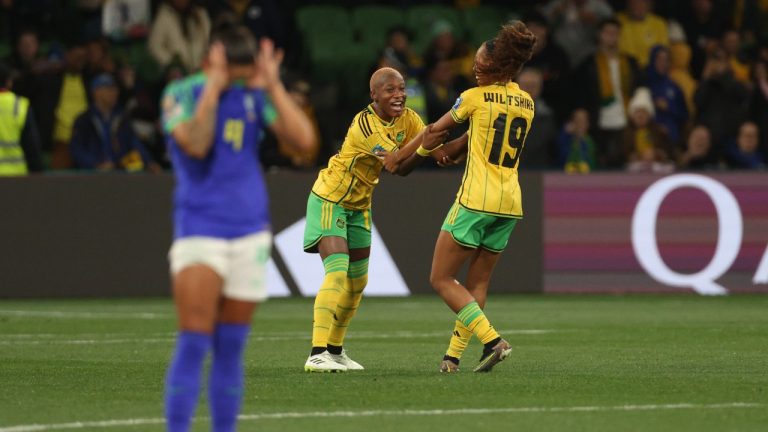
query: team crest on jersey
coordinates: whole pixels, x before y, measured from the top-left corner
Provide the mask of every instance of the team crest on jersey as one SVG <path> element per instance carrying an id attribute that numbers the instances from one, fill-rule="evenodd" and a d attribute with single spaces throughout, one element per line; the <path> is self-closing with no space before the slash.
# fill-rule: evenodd
<path id="1" fill-rule="evenodd" d="M 404 139 L 404 135 L 405 131 L 399 131 L 396 136 L 396 140 L 398 143 L 402 143 L 403 139 Z"/>
<path id="2" fill-rule="evenodd" d="M 458 109 L 462 102 L 462 97 L 458 97 L 455 102 L 452 108 L 453 110 Z"/>
<path id="3" fill-rule="evenodd" d="M 162 107 L 164 114 L 166 118 L 172 118 L 178 116 L 182 110 L 182 106 L 176 102 L 175 98 L 172 95 L 168 95 L 163 98 L 162 103 Z"/>
<path id="4" fill-rule="evenodd" d="M 340 217 L 336 219 L 336 226 L 340 229 L 345 229 L 346 222 Z"/>

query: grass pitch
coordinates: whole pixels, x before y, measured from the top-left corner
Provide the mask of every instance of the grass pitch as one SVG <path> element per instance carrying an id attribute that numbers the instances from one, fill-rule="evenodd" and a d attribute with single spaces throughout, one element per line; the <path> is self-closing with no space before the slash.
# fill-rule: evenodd
<path id="1" fill-rule="evenodd" d="M 689 296 L 612 297 L 492 296 L 486 311 L 492 322 L 514 346 L 513 355 L 489 374 L 472 374 L 482 348 L 475 339 L 462 360 L 462 372 L 445 376 L 436 371 L 452 330 L 453 316 L 438 298 L 365 299 L 345 344 L 352 357 L 367 367 L 364 372 L 340 374 L 307 374 L 302 370 L 309 348 L 312 306 L 311 299 L 283 299 L 267 302 L 257 314 L 247 354 L 247 386 L 240 431 L 480 431 L 497 429 L 556 431 L 768 431 L 768 295 L 713 298 Z M 173 345 L 175 320 L 169 299 L 102 301 L 0 301 L 0 432 L 59 431 L 162 431 L 162 382 Z M 201 402 L 194 431 L 208 430 L 206 406 Z"/>

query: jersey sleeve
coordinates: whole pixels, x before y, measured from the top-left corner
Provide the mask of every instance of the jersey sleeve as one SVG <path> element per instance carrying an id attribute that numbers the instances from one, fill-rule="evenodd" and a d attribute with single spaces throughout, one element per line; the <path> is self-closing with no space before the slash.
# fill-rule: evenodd
<path id="1" fill-rule="evenodd" d="M 276 120 L 278 116 L 277 112 L 269 97 L 265 96 L 263 105 L 262 110 L 262 117 L 264 120 L 264 125 L 269 126 L 273 125 Z"/>
<path id="2" fill-rule="evenodd" d="M 188 121 L 193 117 L 195 104 L 191 87 L 187 86 L 180 86 L 179 83 L 174 83 L 165 88 L 162 100 L 162 121 L 163 131 L 168 134 L 172 133 L 175 128 L 181 123 Z"/>
<path id="3" fill-rule="evenodd" d="M 476 107 L 473 89 L 470 89 L 463 92 L 456 100 L 450 111 L 451 116 L 456 123 L 464 123 L 472 114 L 475 111 Z"/>

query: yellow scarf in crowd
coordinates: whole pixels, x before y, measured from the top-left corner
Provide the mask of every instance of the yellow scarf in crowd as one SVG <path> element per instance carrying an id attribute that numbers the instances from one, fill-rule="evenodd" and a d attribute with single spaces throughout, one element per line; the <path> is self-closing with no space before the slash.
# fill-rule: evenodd
<path id="1" fill-rule="evenodd" d="M 612 82 L 608 58 L 604 53 L 598 51 L 596 58 L 599 86 L 601 101 L 601 106 L 607 106 L 614 102 L 616 98 Z M 620 55 L 618 57 L 619 65 L 620 85 L 625 108 L 629 100 L 631 85 L 631 71 L 629 62 L 626 56 Z"/>
<path id="2" fill-rule="evenodd" d="M 654 140 L 649 129 L 647 128 L 640 128 L 635 131 L 635 151 L 639 156 L 647 152 L 653 152 L 655 147 Z"/>

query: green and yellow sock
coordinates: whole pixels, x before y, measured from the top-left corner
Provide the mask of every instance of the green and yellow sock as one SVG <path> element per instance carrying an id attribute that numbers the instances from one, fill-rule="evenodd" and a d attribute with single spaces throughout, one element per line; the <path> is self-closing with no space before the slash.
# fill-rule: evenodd
<path id="1" fill-rule="evenodd" d="M 361 301 L 363 292 L 368 280 L 368 268 L 369 258 L 362 259 L 364 260 L 355 261 L 350 263 L 345 286 L 339 298 L 334 319 L 328 337 L 328 345 L 332 345 L 337 347 L 341 347 L 348 327 L 351 320 L 355 315 Z"/>
<path id="2" fill-rule="evenodd" d="M 317 349 L 327 347 L 329 333 L 333 323 L 338 303 L 346 282 L 349 265 L 349 258 L 348 254 L 337 253 L 330 255 L 323 260 L 323 264 L 325 269 L 325 276 L 314 303 L 313 319 L 312 342 L 313 352 Z"/>
<path id="3" fill-rule="evenodd" d="M 473 301 L 462 308 L 457 315 L 460 322 L 468 329 L 479 338 L 482 343 L 486 344 L 500 337 L 476 302 Z"/>
<path id="4" fill-rule="evenodd" d="M 450 340 L 448 349 L 445 355 L 456 359 L 460 359 L 470 340 L 473 333 L 459 320 L 456 320 L 452 336 Z"/>

